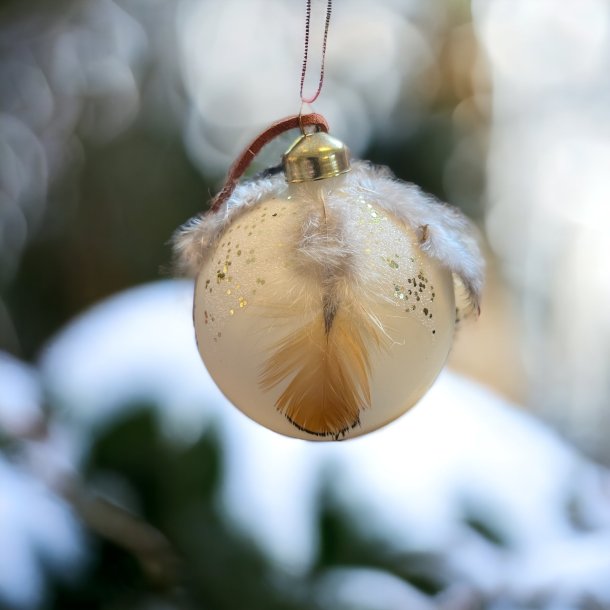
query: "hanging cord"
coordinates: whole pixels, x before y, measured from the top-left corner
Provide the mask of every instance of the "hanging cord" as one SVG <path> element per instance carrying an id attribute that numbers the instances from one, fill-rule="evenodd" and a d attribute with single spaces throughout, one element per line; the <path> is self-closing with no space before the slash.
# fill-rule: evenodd
<path id="1" fill-rule="evenodd" d="M 307 0 L 306 11 L 303 62 L 300 83 L 301 110 L 298 115 L 288 117 L 276 122 L 256 137 L 248 147 L 243 151 L 230 168 L 221 191 L 212 200 L 209 213 L 215 213 L 232 194 L 239 180 L 254 158 L 267 143 L 286 131 L 298 127 L 304 135 L 306 126 L 313 126 L 320 130 L 328 132 L 328 125 L 323 116 L 314 113 L 302 115 L 303 105 L 312 103 L 319 97 L 324 81 L 325 60 L 328 34 L 332 9 L 332 0 L 327 0 L 326 14 L 323 37 L 320 75 L 317 89 L 314 95 L 308 98 L 304 96 L 303 92 L 308 63 L 312 0 Z"/>
<path id="2" fill-rule="evenodd" d="M 255 138 L 242 152 L 230 168 L 221 191 L 213 199 L 208 213 L 215 213 L 220 207 L 232 194 L 240 178 L 256 156 L 266 144 L 286 131 L 297 128 L 303 130 L 305 126 L 313 126 L 322 131 L 328 132 L 329 128 L 324 117 L 315 113 L 304 115 L 295 115 L 275 122 Z"/>
<path id="3" fill-rule="evenodd" d="M 312 0 L 307 0 L 306 11 L 303 61 L 300 82 L 300 96 L 303 104 L 310 104 L 314 102 L 320 94 L 324 81 L 325 61 L 328 33 L 332 9 L 332 0 L 327 0 L 327 5 L 322 47 L 322 52 L 320 74 L 317 90 L 314 95 L 308 98 L 303 94 L 305 80 L 308 64 L 309 46 L 311 15 L 311 10 Z"/>

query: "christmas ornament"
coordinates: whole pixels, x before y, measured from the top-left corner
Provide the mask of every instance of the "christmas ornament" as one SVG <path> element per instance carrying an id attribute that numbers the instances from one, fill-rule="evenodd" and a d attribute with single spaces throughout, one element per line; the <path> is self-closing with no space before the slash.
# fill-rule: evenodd
<path id="1" fill-rule="evenodd" d="M 325 119 L 312 113 L 278 122 L 253 142 L 233 166 L 225 186 L 206 215 L 193 219 L 178 232 L 174 241 L 176 257 L 182 272 L 196 278 L 193 317 L 199 353 L 214 380 L 230 401 L 253 420 L 284 435 L 313 440 L 336 440 L 360 435 L 386 425 L 412 407 L 430 387 L 443 366 L 451 347 L 456 316 L 477 311 L 482 280 L 482 263 L 470 223 L 460 212 L 431 198 L 414 185 L 396 180 L 388 170 L 362 161 L 350 162 L 347 147 L 329 135 Z M 284 155 L 281 172 L 267 172 L 241 184 L 236 181 L 263 144 L 282 132 L 298 125 L 302 134 Z"/>

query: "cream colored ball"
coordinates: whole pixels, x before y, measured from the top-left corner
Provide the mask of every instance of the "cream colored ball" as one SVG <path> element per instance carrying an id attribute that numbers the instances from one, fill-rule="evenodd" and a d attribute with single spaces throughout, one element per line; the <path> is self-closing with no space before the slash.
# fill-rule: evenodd
<path id="1" fill-rule="evenodd" d="M 269 199 L 244 210 L 224 229 L 196 278 L 194 320 L 199 352 L 212 377 L 229 400 L 251 419 L 283 435 L 312 440 L 333 440 L 359 436 L 391 422 L 412 407 L 431 386 L 446 361 L 454 335 L 455 307 L 452 274 L 420 250 L 417 232 L 381 208 L 363 192 L 356 200 L 333 206 L 324 191 L 331 187 L 316 182 L 305 185 L 291 185 L 286 197 Z"/>

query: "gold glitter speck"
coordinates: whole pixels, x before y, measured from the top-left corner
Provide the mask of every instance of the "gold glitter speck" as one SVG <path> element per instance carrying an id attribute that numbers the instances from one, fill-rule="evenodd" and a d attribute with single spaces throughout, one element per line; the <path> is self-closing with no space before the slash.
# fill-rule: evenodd
<path id="1" fill-rule="evenodd" d="M 398 263 L 394 260 L 388 257 L 389 258 L 384 259 L 390 268 L 394 269 L 398 269 L 399 267 Z"/>
<path id="2" fill-rule="evenodd" d="M 235 312 L 234 313 L 234 309 L 230 309 L 229 312 L 230 315 L 233 316 Z"/>

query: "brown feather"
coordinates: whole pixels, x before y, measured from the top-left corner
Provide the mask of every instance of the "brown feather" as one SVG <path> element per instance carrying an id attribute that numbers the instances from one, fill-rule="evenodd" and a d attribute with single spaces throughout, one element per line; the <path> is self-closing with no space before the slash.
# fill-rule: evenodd
<path id="1" fill-rule="evenodd" d="M 381 332 L 379 322 L 360 305 L 331 306 L 331 311 L 325 301 L 320 313 L 307 325 L 278 342 L 262 370 L 260 380 L 263 389 L 269 390 L 290 378 L 289 382 L 276 402 L 276 408 L 300 429 L 318 436 L 338 436 L 359 424 L 360 412 L 370 406 L 371 401 L 369 380 L 370 372 L 369 350 L 381 345 Z"/>

